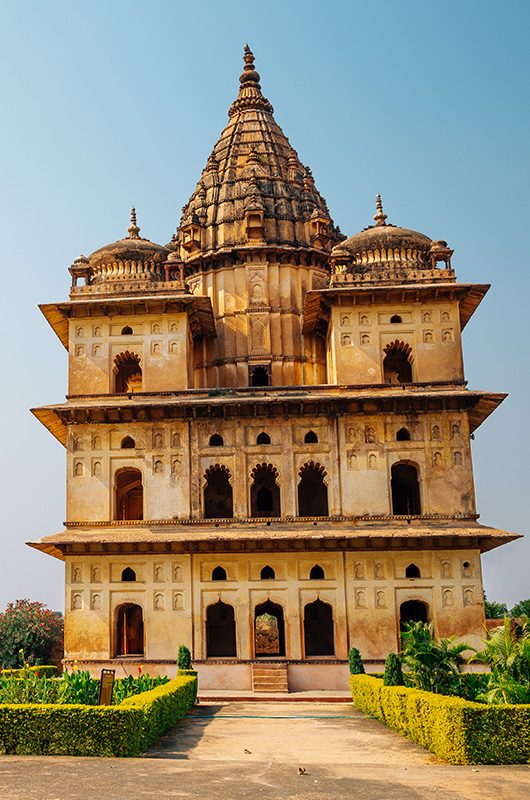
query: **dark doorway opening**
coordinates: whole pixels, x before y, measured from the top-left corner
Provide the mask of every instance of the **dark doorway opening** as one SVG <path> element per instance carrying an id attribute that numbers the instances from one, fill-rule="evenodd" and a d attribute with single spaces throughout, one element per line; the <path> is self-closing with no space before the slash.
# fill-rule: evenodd
<path id="1" fill-rule="evenodd" d="M 135 582 L 136 580 L 136 574 L 135 572 L 132 568 L 128 567 L 122 571 L 121 578 L 121 580 L 125 582 Z"/>
<path id="2" fill-rule="evenodd" d="M 396 384 L 412 382 L 411 347 L 403 342 L 396 342 L 385 347 L 385 356 L 383 362 L 383 378 L 385 383 Z"/>
<path id="3" fill-rule="evenodd" d="M 298 513 L 300 517 L 311 516 L 328 516 L 328 499 L 327 488 L 324 482 L 324 478 L 326 473 L 321 465 L 311 462 L 308 464 L 304 465 L 300 471 L 300 481 L 298 487 Z"/>
<path id="4" fill-rule="evenodd" d="M 261 569 L 260 574 L 260 579 L 264 580 L 271 579 L 275 579 L 275 572 L 273 568 L 268 565 L 267 565 Z"/>
<path id="5" fill-rule="evenodd" d="M 406 567 L 405 576 L 407 578 L 421 578 L 421 573 L 419 568 L 416 564 L 412 563 Z"/>
<path id="6" fill-rule="evenodd" d="M 272 657 L 281 657 L 285 656 L 285 627 L 283 609 L 280 605 L 274 603 L 269 600 L 257 606 L 255 610 L 255 658 Z"/>
<path id="7" fill-rule="evenodd" d="M 396 436 L 396 440 L 399 441 L 410 441 L 411 439 L 410 431 L 406 428 L 400 428 L 397 432 Z"/>
<path id="8" fill-rule="evenodd" d="M 270 371 L 268 367 L 264 366 L 256 366 L 251 368 L 250 377 L 250 385 L 255 387 L 270 386 Z"/>
<path id="9" fill-rule="evenodd" d="M 116 656 L 144 656 L 144 634 L 143 611 L 142 607 L 136 604 L 129 603 L 119 606 L 117 610 L 117 619 Z"/>
<path id="10" fill-rule="evenodd" d="M 317 579 L 325 579 L 325 575 L 324 570 L 320 565 L 316 564 L 311 568 L 309 577 L 314 580 Z"/>
<path id="11" fill-rule="evenodd" d="M 334 632 L 332 608 L 329 604 L 322 602 L 319 598 L 317 600 L 306 605 L 304 611 L 304 629 L 305 651 L 306 656 L 332 656 L 335 654 L 334 647 Z"/>
<path id="12" fill-rule="evenodd" d="M 211 579 L 214 581 L 227 581 L 227 574 L 224 568 L 220 566 L 217 566 L 213 569 Z"/>
<path id="13" fill-rule="evenodd" d="M 261 464 L 254 468 L 252 472 L 253 483 L 251 487 L 251 517 L 280 517 L 280 490 L 278 484 L 276 483 L 277 473 L 276 469 L 270 464 Z"/>
<path id="14" fill-rule="evenodd" d="M 142 475 L 139 469 L 133 468 L 124 468 L 117 471 L 115 477 L 115 514 L 114 518 L 118 520 L 143 520 L 143 494 Z"/>
<path id="15" fill-rule="evenodd" d="M 422 622 L 427 623 L 429 620 L 429 611 L 428 604 L 424 602 L 416 600 L 410 600 L 402 603 L 400 607 L 400 632 L 404 630 L 406 624 L 410 622 Z"/>
<path id="16" fill-rule="evenodd" d="M 391 466 L 392 513 L 396 515 L 420 515 L 421 511 L 420 492 L 417 468 L 413 465 L 407 463 L 399 462 Z"/>
<path id="17" fill-rule="evenodd" d="M 117 393 L 130 393 L 142 391 L 142 370 L 140 366 L 140 360 L 138 355 L 128 352 L 117 355 L 114 363 L 115 385 L 114 391 Z"/>
<path id="18" fill-rule="evenodd" d="M 236 657 L 236 635 L 234 611 L 233 606 L 224 603 L 221 601 L 207 607 L 206 618 L 207 657 Z"/>
<path id="19" fill-rule="evenodd" d="M 227 468 L 223 465 L 216 465 L 205 472 L 206 484 L 204 491 L 204 514 L 205 518 L 212 519 L 233 518 L 233 496 L 232 487 L 230 484 L 230 474 Z"/>

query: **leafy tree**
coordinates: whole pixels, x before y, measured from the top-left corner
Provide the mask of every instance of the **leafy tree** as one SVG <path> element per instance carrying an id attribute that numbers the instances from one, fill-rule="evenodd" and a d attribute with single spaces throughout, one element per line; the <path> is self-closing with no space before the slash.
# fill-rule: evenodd
<path id="1" fill-rule="evenodd" d="M 476 654 L 473 660 L 490 666 L 491 672 L 487 690 L 476 698 L 492 704 L 513 703 L 530 703 L 530 621 L 526 618 L 519 633 L 510 619 L 505 616 L 503 625 L 492 631 L 489 637 L 485 642 L 484 650 Z"/>
<path id="2" fill-rule="evenodd" d="M 348 657 L 349 661 L 349 668 L 350 674 L 364 674 L 365 671 L 362 659 L 360 653 L 358 649 L 352 646 L 349 651 Z"/>
<path id="3" fill-rule="evenodd" d="M 177 666 L 179 670 L 188 670 L 192 668 L 191 653 L 189 649 L 184 645 L 180 645 L 178 653 L 177 662 Z"/>
<path id="4" fill-rule="evenodd" d="M 484 593 L 484 607 L 485 615 L 486 619 L 502 619 L 508 612 L 507 605 L 504 603 L 500 603 L 493 601 L 492 602 L 488 601 L 486 596 Z"/>
<path id="5" fill-rule="evenodd" d="M 385 686 L 403 686 L 405 682 L 402 671 L 401 660 L 398 654 L 394 653 L 389 653 L 386 659 L 383 680 Z"/>
<path id="6" fill-rule="evenodd" d="M 464 643 L 456 644 L 453 638 L 448 638 L 437 641 L 434 636 L 433 625 L 422 622 L 409 622 L 402 633 L 402 662 L 409 668 L 411 681 L 415 687 L 427 691 L 443 694 L 458 694 L 460 668 L 465 663 L 464 652 L 474 650 L 469 644 Z"/>
<path id="7" fill-rule="evenodd" d="M 530 617 L 530 599 L 526 599 L 518 602 L 511 610 L 510 614 L 512 618 L 517 617 Z"/>
<path id="8" fill-rule="evenodd" d="M 8 604 L 5 612 L 0 613 L 0 663 L 3 668 L 14 668 L 22 666 L 26 663 L 31 665 L 53 663 L 62 651 L 63 641 L 63 617 L 49 609 L 42 603 L 25 599 L 21 599 Z"/>

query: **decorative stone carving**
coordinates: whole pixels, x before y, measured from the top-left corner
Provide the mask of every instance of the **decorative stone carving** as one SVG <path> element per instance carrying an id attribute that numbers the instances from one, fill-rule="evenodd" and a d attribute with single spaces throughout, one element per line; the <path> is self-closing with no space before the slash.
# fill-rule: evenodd
<path id="1" fill-rule="evenodd" d="M 474 589 L 471 587 L 467 587 L 463 589 L 463 596 L 464 606 L 469 606 L 474 605 L 475 601 L 474 593 Z"/>
<path id="2" fill-rule="evenodd" d="M 183 569 L 181 565 L 179 564 L 174 564 L 173 567 L 173 580 L 175 583 L 179 583 L 183 582 Z"/>
<path id="3" fill-rule="evenodd" d="M 354 566 L 354 576 L 356 580 L 360 580 L 358 579 L 364 580 L 365 576 L 365 570 L 364 563 L 362 562 L 356 562 Z"/>
<path id="4" fill-rule="evenodd" d="M 158 591 L 154 593 L 154 610 L 164 610 L 165 606 L 165 600 L 164 593 Z"/>
<path id="5" fill-rule="evenodd" d="M 366 608 L 366 589 L 357 589 L 355 593 L 355 604 L 357 608 Z"/>
<path id="6" fill-rule="evenodd" d="M 371 426 L 366 426 L 365 429 L 365 442 L 368 443 L 375 443 L 377 440 L 375 431 L 373 427 Z"/>
<path id="7" fill-rule="evenodd" d="M 454 594 L 453 589 L 449 588 L 442 588 L 442 602 L 444 607 L 449 607 L 454 605 Z"/>
<path id="8" fill-rule="evenodd" d="M 375 604 L 376 608 L 386 608 L 387 605 L 386 600 L 386 594 L 384 590 L 376 590 L 375 595 Z"/>
<path id="9" fill-rule="evenodd" d="M 377 579 L 384 579 L 385 575 L 384 566 L 381 562 L 376 562 L 374 566 L 374 578 Z"/>
<path id="10" fill-rule="evenodd" d="M 451 578 L 452 576 L 452 566 L 450 561 L 446 560 L 445 560 L 441 562 L 441 574 L 442 578 Z"/>
<path id="11" fill-rule="evenodd" d="M 73 592 L 71 599 L 71 606 L 72 610 L 82 610 L 82 592 Z"/>
<path id="12" fill-rule="evenodd" d="M 91 592 L 90 601 L 90 606 L 91 610 L 101 610 L 102 606 L 102 597 L 100 592 Z"/>
<path id="13" fill-rule="evenodd" d="M 173 610 L 180 611 L 184 609 L 184 597 L 182 592 L 173 592 Z"/>

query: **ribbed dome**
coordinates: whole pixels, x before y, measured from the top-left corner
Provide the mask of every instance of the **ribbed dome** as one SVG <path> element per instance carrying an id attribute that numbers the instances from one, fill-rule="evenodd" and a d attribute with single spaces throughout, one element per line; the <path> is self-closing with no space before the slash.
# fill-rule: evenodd
<path id="1" fill-rule="evenodd" d="M 176 247 L 178 242 L 185 250 L 183 257 L 188 257 L 251 244 L 257 239 L 265 245 L 285 245 L 297 247 L 315 247 L 329 251 L 341 236 L 334 227 L 325 201 L 317 190 L 310 170 L 303 165 L 281 129 L 274 120 L 272 104 L 261 94 L 260 77 L 254 68 L 254 57 L 247 45 L 245 51 L 245 67 L 240 79 L 239 95 L 229 110 L 229 122 L 214 147 L 195 190 L 183 211 L 178 233 L 169 247 Z M 321 220 L 319 228 L 308 223 L 314 213 Z M 255 214 L 248 225 L 248 217 L 251 212 Z"/>

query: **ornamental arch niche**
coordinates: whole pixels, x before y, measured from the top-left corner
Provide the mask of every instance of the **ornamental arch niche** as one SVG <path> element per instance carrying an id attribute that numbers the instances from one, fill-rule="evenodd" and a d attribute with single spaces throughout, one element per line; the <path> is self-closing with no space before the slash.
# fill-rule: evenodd
<path id="1" fill-rule="evenodd" d="M 284 614 L 282 606 L 269 600 L 256 606 L 254 617 L 254 626 L 255 658 L 278 657 L 285 657 L 285 629 Z"/>
<path id="2" fill-rule="evenodd" d="M 135 353 L 126 351 L 117 355 L 114 360 L 113 372 L 114 376 L 114 391 L 117 393 L 132 393 L 142 391 L 142 370 L 140 364 L 140 357 Z"/>
<path id="3" fill-rule="evenodd" d="M 383 379 L 384 383 L 395 384 L 408 383 L 412 382 L 412 363 L 413 359 L 411 346 L 405 342 L 397 340 L 386 345 L 384 349 L 383 370 Z"/>
<path id="4" fill-rule="evenodd" d="M 236 642 L 236 632 L 234 607 L 219 600 L 218 602 L 209 606 L 206 611 L 206 654 L 208 658 L 219 657 L 236 657 L 237 653 Z"/>
<path id="5" fill-rule="evenodd" d="M 328 493 L 325 481 L 326 472 L 321 464 L 310 461 L 303 466 L 299 473 L 300 477 L 300 481 L 298 485 L 298 516 L 303 517 L 327 517 L 329 513 L 328 504 Z"/>
<path id="6" fill-rule="evenodd" d="M 413 463 L 401 461 L 392 465 L 391 474 L 392 514 L 397 515 L 411 516 L 421 514 L 421 506 L 420 491 L 418 469 Z"/>
<path id="7" fill-rule="evenodd" d="M 251 473 L 252 482 L 250 492 L 251 517 L 279 517 L 281 512 L 280 507 L 280 489 L 277 482 L 278 474 L 277 469 L 271 464 L 263 463 L 255 466 Z"/>
<path id="8" fill-rule="evenodd" d="M 116 608 L 115 641 L 115 656 L 143 656 L 145 651 L 144 644 L 144 631 L 143 610 L 140 605 L 133 603 L 126 603 Z"/>
<path id="9" fill-rule="evenodd" d="M 208 469 L 204 476 L 206 482 L 204 488 L 204 517 L 208 519 L 233 518 L 233 492 L 230 480 L 231 477 L 230 472 L 225 465 L 216 464 Z"/>
<path id="10" fill-rule="evenodd" d="M 304 631 L 305 653 L 306 657 L 317 656 L 335 656 L 333 615 L 332 606 L 318 599 L 313 602 L 305 605 L 304 612 Z"/>
<path id="11" fill-rule="evenodd" d="M 115 508 L 114 519 L 135 521 L 143 519 L 143 493 L 142 474 L 140 470 L 136 468 L 126 467 L 118 470 L 115 474 Z"/>

